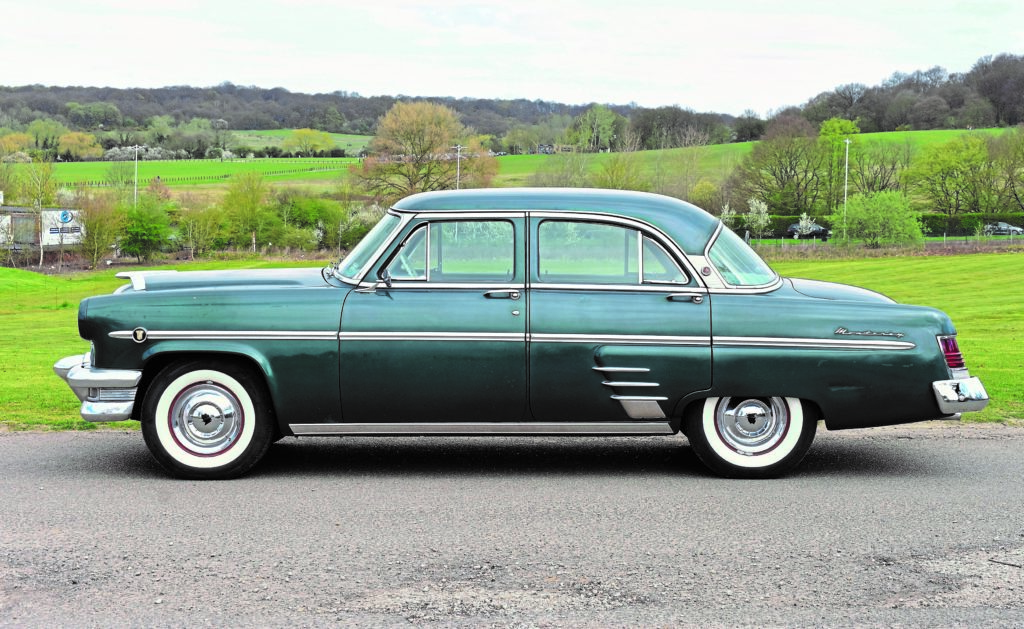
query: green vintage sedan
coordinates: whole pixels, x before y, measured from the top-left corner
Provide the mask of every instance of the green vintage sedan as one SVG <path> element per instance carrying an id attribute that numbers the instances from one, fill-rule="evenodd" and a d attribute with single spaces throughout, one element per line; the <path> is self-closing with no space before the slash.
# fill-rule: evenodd
<path id="1" fill-rule="evenodd" d="M 832 431 L 950 417 L 984 408 L 989 398 L 979 378 L 969 376 L 949 317 L 935 309 L 897 304 L 881 294 L 850 286 L 780 277 L 718 219 L 691 204 L 658 195 L 601 190 L 504 189 L 425 193 L 399 201 L 347 257 L 328 268 L 274 271 L 130 272 L 120 275 L 130 282 L 111 294 L 83 299 L 78 316 L 80 335 L 93 343 L 90 353 L 63 359 L 54 366 L 82 401 L 81 416 L 90 421 L 138 420 L 153 456 L 174 476 L 207 479 L 237 477 L 258 462 L 272 442 L 282 437 L 390 435 L 684 435 L 697 455 L 712 471 L 727 476 L 768 478 L 794 468 L 810 447 L 819 419 Z"/>

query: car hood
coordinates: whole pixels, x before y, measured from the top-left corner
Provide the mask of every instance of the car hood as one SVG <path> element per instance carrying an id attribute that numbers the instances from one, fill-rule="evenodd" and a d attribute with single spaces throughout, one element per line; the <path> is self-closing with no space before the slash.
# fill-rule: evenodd
<path id="1" fill-rule="evenodd" d="M 866 289 L 842 284 L 813 280 L 794 278 L 785 278 L 786 282 L 797 292 L 808 297 L 832 300 L 887 303 L 895 303 L 893 300 L 879 293 Z"/>
<path id="2" fill-rule="evenodd" d="M 225 271 L 135 271 L 119 273 L 117 277 L 128 280 L 132 283 L 121 288 L 118 292 L 133 290 L 151 292 L 200 289 L 264 288 L 273 287 L 323 287 L 328 285 L 319 268 L 304 268 L 300 269 L 272 269 Z"/>

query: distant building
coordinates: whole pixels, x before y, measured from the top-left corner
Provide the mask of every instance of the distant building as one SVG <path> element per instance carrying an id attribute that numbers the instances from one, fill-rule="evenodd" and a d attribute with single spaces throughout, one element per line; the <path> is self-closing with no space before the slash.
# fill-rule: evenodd
<path id="1" fill-rule="evenodd" d="M 42 210 L 42 234 L 36 213 L 25 207 L 0 206 L 0 246 L 8 248 L 33 247 L 41 246 L 45 249 L 56 249 L 62 246 L 76 245 L 81 242 L 83 229 L 80 223 L 78 210 L 58 208 Z"/>

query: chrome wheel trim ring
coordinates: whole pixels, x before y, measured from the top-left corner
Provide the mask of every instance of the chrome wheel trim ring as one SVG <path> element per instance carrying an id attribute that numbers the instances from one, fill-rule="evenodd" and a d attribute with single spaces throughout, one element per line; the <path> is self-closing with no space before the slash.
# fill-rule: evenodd
<path id="1" fill-rule="evenodd" d="M 791 418 L 788 406 L 784 398 L 741 398 L 723 397 L 715 408 L 714 420 L 716 431 L 722 443 L 732 451 L 745 456 L 758 456 L 772 451 L 784 441 L 790 428 Z"/>
<path id="2" fill-rule="evenodd" d="M 171 434 L 179 447 L 197 456 L 215 456 L 230 450 L 237 442 L 245 424 L 245 415 L 242 403 L 230 389 L 211 381 L 196 383 L 183 389 L 175 398 L 169 409 L 168 422 Z"/>

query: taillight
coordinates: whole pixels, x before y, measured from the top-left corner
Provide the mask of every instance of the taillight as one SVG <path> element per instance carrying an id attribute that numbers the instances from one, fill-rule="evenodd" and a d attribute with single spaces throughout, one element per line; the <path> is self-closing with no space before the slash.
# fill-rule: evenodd
<path id="1" fill-rule="evenodd" d="M 965 362 L 962 354 L 960 350 L 955 336 L 939 336 L 938 340 L 943 352 L 947 366 L 951 369 L 961 369 L 965 368 Z"/>

